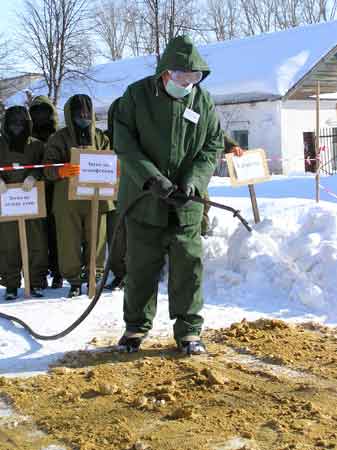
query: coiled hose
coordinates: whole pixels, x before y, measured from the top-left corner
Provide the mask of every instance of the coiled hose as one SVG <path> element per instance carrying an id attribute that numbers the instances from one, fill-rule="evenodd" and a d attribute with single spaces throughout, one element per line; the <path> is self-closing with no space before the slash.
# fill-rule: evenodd
<path id="1" fill-rule="evenodd" d="M 0 312 L 0 318 L 19 324 L 33 337 L 38 340 L 42 340 L 46 341 L 51 340 L 56 340 L 64 337 L 70 333 L 84 321 L 97 304 L 101 296 L 109 274 L 113 249 L 118 235 L 118 232 L 126 217 L 138 202 L 147 195 L 152 193 L 148 191 L 146 191 L 138 196 L 120 216 L 117 222 L 111 242 L 107 261 L 105 267 L 103 277 L 96 289 L 95 295 L 86 309 L 77 320 L 72 323 L 71 325 L 61 332 L 53 335 L 42 335 L 36 332 L 27 324 L 19 318 L 9 315 Z M 234 217 L 238 218 L 250 233 L 252 230 L 247 221 L 240 215 L 240 211 L 225 205 L 224 205 L 194 196 L 195 197 L 189 197 L 189 201 L 195 202 L 232 212 Z M 181 197 L 186 197 L 182 195 L 178 195 Z"/>

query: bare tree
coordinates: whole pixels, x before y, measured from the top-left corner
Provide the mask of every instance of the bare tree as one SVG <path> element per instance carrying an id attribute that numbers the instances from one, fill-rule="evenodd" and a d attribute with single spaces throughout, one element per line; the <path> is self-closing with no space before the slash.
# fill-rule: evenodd
<path id="1" fill-rule="evenodd" d="M 240 18 L 241 10 L 240 3 L 235 0 L 208 0 L 205 9 L 205 18 L 204 22 L 206 26 L 212 33 L 215 37 L 217 41 L 220 41 L 228 39 L 232 39 L 240 35 Z"/>
<path id="2" fill-rule="evenodd" d="M 156 54 L 158 59 L 162 51 L 166 46 L 170 40 L 180 34 L 188 33 L 193 34 L 197 28 L 194 22 L 195 16 L 194 12 L 197 11 L 196 4 L 197 0 L 143 0 L 137 5 L 137 9 L 134 12 L 134 19 L 130 36 L 129 44 L 134 54 Z"/>
<path id="3" fill-rule="evenodd" d="M 285 29 L 298 26 L 301 24 L 302 18 L 303 0 L 275 0 L 275 12 L 277 28 L 280 29 Z"/>
<path id="4" fill-rule="evenodd" d="M 302 19 L 304 23 L 317 23 L 323 21 L 327 21 L 332 20 L 336 17 L 337 13 L 337 0 L 302 0 Z"/>
<path id="5" fill-rule="evenodd" d="M 15 61 L 14 56 L 13 49 L 9 40 L 5 38 L 4 34 L 0 34 L 0 79 L 4 76 L 9 74 L 14 67 Z"/>
<path id="6" fill-rule="evenodd" d="M 107 0 L 99 2 L 95 16 L 95 29 L 97 33 L 108 48 L 108 54 L 103 54 L 112 60 L 116 60 L 122 58 L 126 45 L 128 39 L 132 29 L 132 24 L 135 17 L 133 5 L 129 5 L 128 1 L 122 0 Z"/>
<path id="7" fill-rule="evenodd" d="M 19 35 L 25 55 L 42 74 L 48 89 L 48 95 L 56 106 L 59 99 L 61 86 L 65 79 L 74 78 L 84 76 L 92 62 L 92 49 L 90 39 L 90 0 L 24 0 L 24 11 L 19 15 L 21 34 Z"/>
<path id="8" fill-rule="evenodd" d="M 273 31 L 276 29 L 276 25 L 275 14 L 276 10 L 275 5 L 275 0 L 241 0 L 241 4 L 245 19 L 244 34 L 248 36 Z"/>

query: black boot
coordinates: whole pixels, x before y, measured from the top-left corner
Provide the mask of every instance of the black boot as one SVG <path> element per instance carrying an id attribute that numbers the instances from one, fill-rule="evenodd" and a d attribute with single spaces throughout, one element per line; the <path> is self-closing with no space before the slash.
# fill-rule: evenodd
<path id="1" fill-rule="evenodd" d="M 116 351 L 123 353 L 131 353 L 138 352 L 140 348 L 141 344 L 147 336 L 147 334 L 135 333 L 134 335 L 130 334 L 131 335 L 125 334 L 120 338 L 120 339 L 116 347 Z"/>
<path id="2" fill-rule="evenodd" d="M 35 298 L 43 298 L 44 296 L 43 289 L 40 287 L 32 287 L 31 290 L 31 296 Z"/>
<path id="3" fill-rule="evenodd" d="M 5 294 L 4 298 L 9 301 L 17 299 L 18 295 L 17 288 L 7 288 Z"/>
<path id="4" fill-rule="evenodd" d="M 183 353 L 187 355 L 198 355 L 207 353 L 206 347 L 205 347 L 204 343 L 200 340 L 195 340 L 191 341 L 180 341 L 178 344 L 178 349 Z"/>
<path id="5" fill-rule="evenodd" d="M 59 289 L 63 287 L 63 279 L 61 275 L 59 274 L 54 274 L 51 287 L 53 289 Z"/>
<path id="6" fill-rule="evenodd" d="M 80 296 L 82 294 L 81 285 L 71 285 L 70 288 L 68 295 L 68 298 L 71 298 Z"/>
<path id="7" fill-rule="evenodd" d="M 123 289 L 125 285 L 124 279 L 116 276 L 111 283 L 108 284 L 104 286 L 104 289 L 114 291 Z"/>

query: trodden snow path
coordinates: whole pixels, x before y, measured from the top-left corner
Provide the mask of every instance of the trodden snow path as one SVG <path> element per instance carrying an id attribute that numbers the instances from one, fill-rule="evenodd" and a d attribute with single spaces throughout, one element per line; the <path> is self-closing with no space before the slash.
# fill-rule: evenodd
<path id="1" fill-rule="evenodd" d="M 250 234 L 229 214 L 212 208 L 211 219 L 218 224 L 214 227 L 214 236 L 204 240 L 204 263 L 205 267 L 204 288 L 205 306 L 204 311 L 205 327 L 214 328 L 225 327 L 244 318 L 251 321 L 261 317 L 271 317 L 296 322 L 312 320 L 331 325 L 337 324 L 337 286 L 335 281 L 337 273 L 337 201 L 326 196 L 318 206 L 311 198 L 314 191 L 312 177 L 301 177 L 290 179 L 275 176 L 274 181 L 256 187 L 262 222 L 254 228 L 254 233 Z M 123 331 L 122 292 L 104 293 L 96 307 L 85 321 L 69 335 L 57 341 L 37 341 L 19 326 L 0 319 L 0 374 L 8 376 L 24 376 L 47 371 L 48 365 L 62 356 L 64 352 L 91 348 L 90 343 L 94 337 L 118 337 Z M 46 299 L 19 299 L 12 303 L 5 302 L 2 298 L 5 289 L 0 288 L 0 311 L 20 318 L 41 334 L 55 334 L 68 327 L 88 306 L 89 300 L 85 295 L 70 300 L 66 299 L 67 287 L 60 290 L 46 290 Z M 247 188 L 229 189 L 227 179 L 213 178 L 209 191 L 214 200 L 241 209 L 243 216 L 253 223 Z M 167 336 L 172 334 L 172 324 L 169 318 L 166 283 L 161 283 L 157 314 L 152 334 Z M 323 184 L 337 193 L 337 176 L 321 180 Z"/>

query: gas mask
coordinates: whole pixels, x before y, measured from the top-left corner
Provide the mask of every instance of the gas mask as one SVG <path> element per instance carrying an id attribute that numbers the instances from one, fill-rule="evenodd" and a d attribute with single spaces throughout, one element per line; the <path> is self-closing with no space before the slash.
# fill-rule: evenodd
<path id="1" fill-rule="evenodd" d="M 42 105 L 33 106 L 30 111 L 30 112 L 34 126 L 34 128 L 39 129 L 46 127 L 48 128 L 54 126 L 53 114 L 52 113 L 51 109 L 48 105 L 44 104 L 40 104 Z"/>
<path id="2" fill-rule="evenodd" d="M 75 116 L 74 119 L 75 124 L 81 129 L 85 129 L 89 127 L 91 125 L 92 121 L 93 120 L 81 117 Z"/>
<path id="3" fill-rule="evenodd" d="M 23 122 L 19 122 L 10 122 L 7 127 L 8 127 L 8 133 L 14 137 L 17 137 L 24 133 L 25 129 L 25 123 Z"/>

